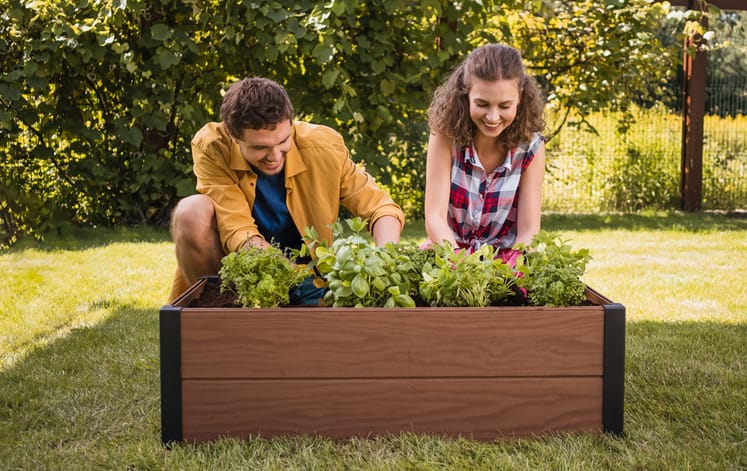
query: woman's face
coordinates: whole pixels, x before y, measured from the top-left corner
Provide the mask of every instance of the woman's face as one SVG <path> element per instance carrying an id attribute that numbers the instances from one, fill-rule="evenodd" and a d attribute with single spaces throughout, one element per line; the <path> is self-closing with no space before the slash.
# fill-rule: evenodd
<path id="1" fill-rule="evenodd" d="M 474 78 L 468 95 L 470 116 L 479 133 L 487 137 L 497 137 L 513 122 L 516 116 L 520 98 L 520 93 L 517 79 L 510 79 L 491 81 Z"/>

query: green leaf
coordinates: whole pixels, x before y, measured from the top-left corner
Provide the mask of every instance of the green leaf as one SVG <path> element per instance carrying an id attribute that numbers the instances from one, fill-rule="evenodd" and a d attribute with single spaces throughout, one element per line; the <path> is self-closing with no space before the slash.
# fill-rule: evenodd
<path id="1" fill-rule="evenodd" d="M 364 275 L 358 274 L 353 280 L 351 284 L 352 291 L 357 297 L 362 298 L 366 297 L 369 292 L 369 285 Z"/>
<path id="2" fill-rule="evenodd" d="M 134 126 L 130 128 L 123 128 L 118 131 L 118 135 L 123 141 L 128 143 L 135 147 L 139 147 L 143 139 L 143 135 L 141 131 L 138 127 Z"/>
<path id="3" fill-rule="evenodd" d="M 340 72 L 340 69 L 332 69 L 334 70 L 329 70 L 324 73 L 322 77 L 322 82 L 325 88 L 329 89 L 333 87 L 338 76 Z"/>
<path id="4" fill-rule="evenodd" d="M 354 218 L 346 219 L 346 223 L 351 230 L 357 234 L 365 230 L 368 224 L 368 221 L 363 219 L 359 217 Z"/>
<path id="5" fill-rule="evenodd" d="M 377 60 L 372 63 L 371 66 L 372 71 L 377 75 L 383 73 L 386 69 L 386 63 L 382 60 Z"/>
<path id="6" fill-rule="evenodd" d="M 173 34 L 173 30 L 167 25 L 162 23 L 155 23 L 151 28 L 151 36 L 155 39 L 161 41 L 165 41 L 171 38 Z"/>
<path id="7" fill-rule="evenodd" d="M 173 66 L 177 65 L 180 61 L 180 57 L 169 50 L 164 48 L 159 48 L 156 58 L 157 61 L 162 70 L 166 70 Z"/>
<path id="8" fill-rule="evenodd" d="M 191 177 L 189 178 L 184 178 L 177 181 L 176 186 L 177 196 L 182 197 L 190 195 L 195 193 L 195 180 Z"/>
<path id="9" fill-rule="evenodd" d="M 18 87 L 3 83 L 0 83 L 0 96 L 7 98 L 13 101 L 19 100 L 21 96 L 21 91 Z"/>
<path id="10" fill-rule="evenodd" d="M 287 18 L 288 14 L 283 7 L 279 8 L 268 11 L 267 16 L 269 18 L 275 23 L 280 23 Z"/>
<path id="11" fill-rule="evenodd" d="M 392 81 L 387 79 L 383 79 L 380 83 L 380 87 L 382 92 L 384 96 L 390 96 L 395 92 L 396 88 L 396 84 Z"/>
<path id="12" fill-rule="evenodd" d="M 332 2 L 332 11 L 337 17 L 341 16 L 345 13 L 346 7 L 345 1 L 337 0 Z"/>
<path id="13" fill-rule="evenodd" d="M 334 46 L 321 42 L 316 45 L 312 51 L 312 55 L 318 64 L 322 65 L 330 62 L 334 55 Z"/>
<path id="14" fill-rule="evenodd" d="M 385 290 L 387 286 L 382 277 L 377 277 L 373 279 L 372 284 L 373 288 L 377 291 L 383 291 Z"/>
<path id="15" fill-rule="evenodd" d="M 317 258 L 325 258 L 331 255 L 331 253 L 328 248 L 323 246 L 320 246 L 315 249 L 315 253 Z M 318 237 L 318 232 L 315 237 L 314 238 Z M 316 233 L 316 231 L 314 228 L 314 233 Z"/>
<path id="16" fill-rule="evenodd" d="M 397 305 L 408 308 L 412 308 L 416 307 L 416 303 L 411 296 L 405 294 L 401 294 L 393 297 Z"/>
<path id="17" fill-rule="evenodd" d="M 347 286 L 340 286 L 338 289 L 334 290 L 334 295 L 336 299 L 346 298 L 350 296 L 353 292 L 352 288 Z"/>

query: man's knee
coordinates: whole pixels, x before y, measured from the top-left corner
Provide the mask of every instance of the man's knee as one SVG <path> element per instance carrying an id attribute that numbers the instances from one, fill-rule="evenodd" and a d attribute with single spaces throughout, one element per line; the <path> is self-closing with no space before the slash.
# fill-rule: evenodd
<path id="1" fill-rule="evenodd" d="M 178 252 L 182 249 L 216 252 L 221 252 L 214 207 L 211 199 L 203 195 L 192 195 L 181 200 L 174 209 L 172 214 L 171 233 Z"/>
<path id="2" fill-rule="evenodd" d="M 199 194 L 186 197 L 180 200 L 172 212 L 171 227 L 171 232 L 174 237 L 180 236 L 184 232 L 192 233 L 201 232 L 215 228 L 214 218 L 215 218 L 214 206 L 210 198 L 204 195 Z"/>

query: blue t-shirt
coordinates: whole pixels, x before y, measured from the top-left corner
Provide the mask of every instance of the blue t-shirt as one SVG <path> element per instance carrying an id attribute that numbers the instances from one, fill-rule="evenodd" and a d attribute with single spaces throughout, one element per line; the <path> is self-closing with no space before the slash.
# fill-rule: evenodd
<path id="1" fill-rule="evenodd" d="M 295 249 L 300 249 L 302 242 L 301 236 L 290 215 L 286 202 L 286 193 L 284 171 L 274 175 L 266 175 L 256 170 L 257 176 L 255 200 L 252 209 L 252 214 L 260 232 L 267 241 L 279 245 L 282 250 Z"/>
<path id="2" fill-rule="evenodd" d="M 265 175 L 255 169 L 257 176 L 255 201 L 252 210 L 252 214 L 261 234 L 272 243 L 279 244 L 280 248 L 286 251 L 290 249 L 299 249 L 303 243 L 300 235 L 290 215 L 286 202 L 286 189 L 284 183 L 284 171 L 275 175 Z M 290 290 L 290 305 L 319 305 L 327 290 L 326 287 L 319 288 L 314 285 L 314 276 L 309 276 L 300 284 Z M 298 258 L 296 262 L 308 263 L 308 258 L 302 259 Z"/>

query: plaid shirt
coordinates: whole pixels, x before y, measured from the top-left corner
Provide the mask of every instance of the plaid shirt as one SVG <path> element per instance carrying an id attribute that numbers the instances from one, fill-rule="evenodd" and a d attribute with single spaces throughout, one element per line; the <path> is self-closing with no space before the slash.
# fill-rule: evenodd
<path id="1" fill-rule="evenodd" d="M 490 174 L 486 174 L 473 145 L 461 148 L 453 147 L 452 153 L 451 185 L 448 216 L 448 223 L 454 233 L 458 247 L 476 249 L 485 244 L 493 245 L 497 249 L 512 248 L 517 236 L 516 224 L 519 183 L 523 172 L 532 162 L 536 148 L 544 139 L 540 134 L 536 134 L 528 144 L 517 147 L 509 152 L 504 163 Z"/>

